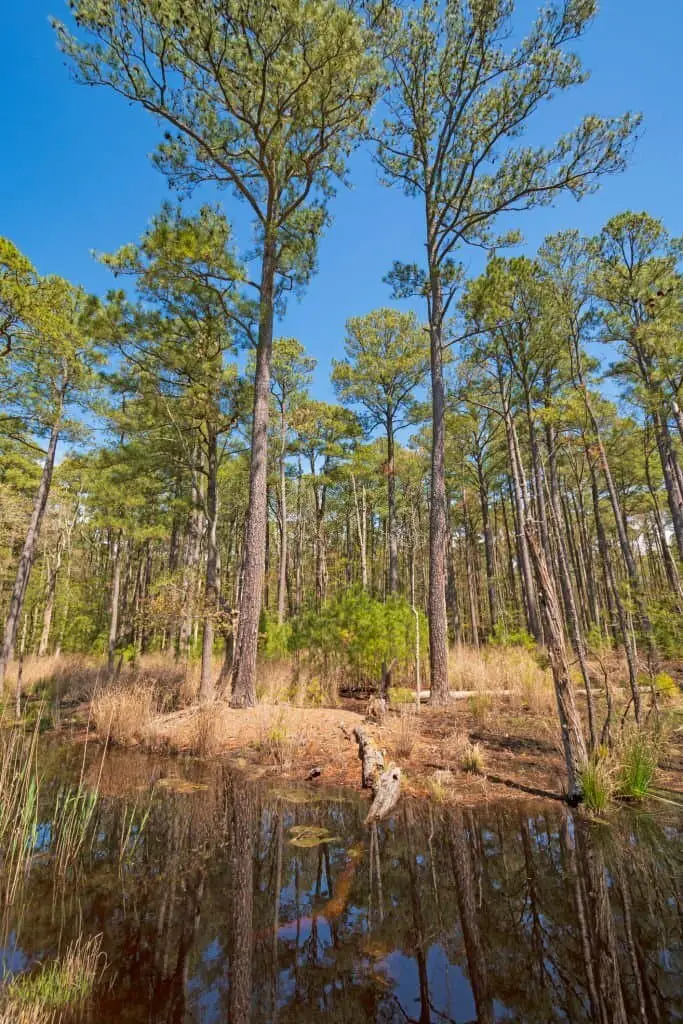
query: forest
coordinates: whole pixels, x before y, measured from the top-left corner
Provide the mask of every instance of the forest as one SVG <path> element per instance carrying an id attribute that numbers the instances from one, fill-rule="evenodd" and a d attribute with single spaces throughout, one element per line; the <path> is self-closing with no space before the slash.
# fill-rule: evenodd
<path id="1" fill-rule="evenodd" d="M 0 687 L 30 659 L 95 656 L 110 683 L 151 654 L 185 668 L 183 699 L 253 707 L 268 660 L 310 666 L 315 701 L 421 685 L 433 706 L 447 703 L 462 648 L 547 650 L 566 747 L 570 791 L 580 795 L 580 775 L 590 752 L 611 741 L 620 715 L 640 724 L 679 688 L 667 666 L 681 658 L 683 527 L 683 327 L 681 241 L 649 213 L 625 210 L 588 238 L 570 229 L 548 236 L 538 251 L 519 254 L 518 212 L 551 203 L 564 192 L 580 199 L 626 165 L 638 135 L 639 116 L 586 117 L 573 131 L 536 148 L 519 140 L 538 105 L 582 82 L 586 73 L 571 48 L 595 14 L 592 0 L 570 0 L 542 11 L 519 44 L 509 45 L 512 3 L 340 6 L 319 0 L 281 5 L 80 0 L 72 5 L 72 28 L 55 21 L 56 37 L 77 82 L 114 90 L 155 117 L 161 134 L 155 162 L 177 192 L 126 245 L 96 256 L 112 273 L 110 292 L 98 297 L 57 276 L 42 276 L 8 238 L 0 251 L 2 358 L 0 600 L 4 621 Z M 396 304 L 348 318 L 330 376 L 337 402 L 319 401 L 310 385 L 316 362 L 295 337 L 274 337 L 277 317 L 316 271 L 317 245 L 349 152 L 371 146 L 382 180 L 424 206 L 423 236 L 415 241 L 416 262 L 388 268 Z M 251 249 L 241 251 L 223 205 L 182 200 L 208 184 L 219 199 L 246 204 L 254 226 Z M 482 274 L 469 276 L 457 256 L 473 245 L 488 253 Z M 608 678 L 626 694 L 626 707 L 615 711 Z M 584 690 L 586 715 L 577 710 L 576 690 Z M 421 315 L 400 302 L 420 298 Z"/>
<path id="2" fill-rule="evenodd" d="M 62 61 L 66 92 L 114 102 L 154 132 L 153 164 L 168 190 L 131 233 L 91 259 L 108 284 L 99 291 L 42 269 L 41 259 L 8 235 L 0 245 L 0 1024 L 63 1024 L 89 1020 L 183 1022 L 320 1020 L 432 1021 L 659 1021 L 679 1019 L 681 774 L 683 758 L 683 236 L 636 201 L 585 229 L 554 213 L 557 204 L 604 194 L 637 157 L 646 125 L 638 112 L 587 113 L 563 133 L 548 116 L 589 79 L 581 48 L 598 14 L 596 0 L 415 0 L 72 0 L 46 27 Z M 391 192 L 416 225 L 409 252 L 387 264 L 370 307 L 339 281 L 346 312 L 328 364 L 286 328 L 287 311 L 305 298 L 330 251 L 323 246 L 358 153 L 372 161 L 376 189 Z M 521 232 L 542 209 L 553 228 L 531 246 Z"/>

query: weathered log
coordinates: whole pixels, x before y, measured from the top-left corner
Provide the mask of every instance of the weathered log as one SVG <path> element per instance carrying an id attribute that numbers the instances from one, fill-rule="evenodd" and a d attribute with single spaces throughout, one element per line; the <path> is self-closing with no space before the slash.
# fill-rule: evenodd
<path id="1" fill-rule="evenodd" d="M 372 789 L 375 793 L 378 777 L 385 767 L 383 755 L 381 751 L 376 748 L 365 730 L 362 726 L 356 726 L 353 731 L 359 747 L 359 757 L 362 767 L 362 787 Z"/>
<path id="2" fill-rule="evenodd" d="M 366 824 L 380 820 L 391 812 L 399 800 L 401 787 L 401 769 L 392 765 L 388 770 L 382 773 L 377 780 L 374 792 L 374 798 L 366 819 Z"/>

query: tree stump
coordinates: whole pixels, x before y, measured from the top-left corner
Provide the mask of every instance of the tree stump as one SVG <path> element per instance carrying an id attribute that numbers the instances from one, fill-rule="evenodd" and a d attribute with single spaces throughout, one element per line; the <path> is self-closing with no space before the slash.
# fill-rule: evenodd
<path id="1" fill-rule="evenodd" d="M 380 820 L 389 814 L 399 801 L 401 786 L 401 772 L 399 767 L 392 766 L 378 777 L 374 793 L 374 798 L 365 821 L 366 824 Z"/>

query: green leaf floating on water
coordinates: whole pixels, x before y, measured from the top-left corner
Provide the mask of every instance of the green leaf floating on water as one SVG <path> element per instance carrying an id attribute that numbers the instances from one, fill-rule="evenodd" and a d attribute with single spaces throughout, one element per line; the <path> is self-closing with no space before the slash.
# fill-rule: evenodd
<path id="1" fill-rule="evenodd" d="M 340 837 L 331 835 L 328 829 L 323 827 L 304 825 L 294 825 L 289 830 L 289 845 L 304 848 L 312 848 L 319 845 L 340 841 Z"/>

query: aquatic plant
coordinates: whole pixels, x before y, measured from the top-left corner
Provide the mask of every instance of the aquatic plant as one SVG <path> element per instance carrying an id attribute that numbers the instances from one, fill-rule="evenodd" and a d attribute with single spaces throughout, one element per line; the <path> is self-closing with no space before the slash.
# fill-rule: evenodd
<path id="1" fill-rule="evenodd" d="M 659 741 L 657 737 L 639 730 L 627 736 L 619 752 L 618 792 L 620 796 L 630 799 L 643 799 L 650 789 L 657 770 L 659 755 Z"/>
<path id="2" fill-rule="evenodd" d="M 39 777 L 37 759 L 37 748 L 40 715 L 28 737 L 19 727 L 0 729 L 0 853 L 4 903 L 13 903 L 33 852 L 38 826 Z"/>
<path id="3" fill-rule="evenodd" d="M 11 1021 L 15 1024 L 19 1021 L 34 1024 L 42 1024 L 60 1020 L 64 1011 L 73 1011 L 83 1006 L 106 968 L 106 956 L 101 950 L 102 936 L 98 935 L 86 940 L 81 935 L 70 944 L 63 958 L 49 961 L 30 971 L 16 976 L 3 989 L 0 1016 L 0 1024 Z"/>
<path id="4" fill-rule="evenodd" d="M 603 814 L 611 804 L 614 791 L 614 771 L 607 757 L 596 756 L 590 759 L 584 766 L 580 775 L 580 781 L 583 794 L 583 805 L 590 811 L 596 814 Z"/>

